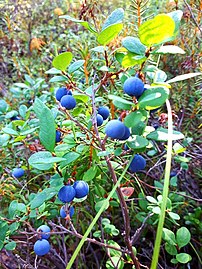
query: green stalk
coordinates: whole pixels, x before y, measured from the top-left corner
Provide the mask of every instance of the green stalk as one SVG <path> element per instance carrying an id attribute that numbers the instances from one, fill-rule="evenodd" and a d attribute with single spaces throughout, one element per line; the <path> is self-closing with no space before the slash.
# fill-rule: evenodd
<path id="1" fill-rule="evenodd" d="M 106 200 L 104 202 L 102 206 L 94 218 L 84 235 L 76 249 L 73 254 L 68 264 L 67 265 L 66 269 L 71 269 L 74 262 L 86 239 L 90 233 L 94 226 L 98 220 L 103 211 L 107 208 L 109 201 L 112 197 L 120 183 L 128 169 L 129 166 L 134 156 L 132 156 L 129 162 L 125 168 L 123 172 L 118 180 L 114 186 Z"/>
<path id="2" fill-rule="evenodd" d="M 172 136 L 173 132 L 172 123 L 172 113 L 170 103 L 168 99 L 167 98 L 166 102 L 168 117 L 168 134 L 167 153 L 166 160 L 165 175 L 163 191 L 162 197 L 163 196 L 162 200 L 161 209 L 161 213 L 159 217 L 157 232 L 154 248 L 153 256 L 152 258 L 151 269 L 155 269 L 157 268 L 159 255 L 161 242 L 165 218 L 167 201 L 169 190 L 170 172 L 171 168 L 172 152 Z"/>

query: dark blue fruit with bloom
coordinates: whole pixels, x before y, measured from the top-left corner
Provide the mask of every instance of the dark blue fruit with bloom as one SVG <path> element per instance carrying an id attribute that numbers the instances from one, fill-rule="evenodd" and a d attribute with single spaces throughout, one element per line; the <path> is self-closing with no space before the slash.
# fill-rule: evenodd
<path id="1" fill-rule="evenodd" d="M 60 215 L 62 218 L 66 218 L 67 216 L 66 212 L 65 211 L 64 206 L 62 206 L 60 210 Z M 71 219 L 74 214 L 74 208 L 72 205 L 69 210 L 69 215 Z"/>
<path id="2" fill-rule="evenodd" d="M 112 120 L 108 122 L 105 128 L 105 132 L 107 136 L 112 138 L 115 139 L 122 139 L 120 138 L 124 137 L 125 133 L 125 126 L 121 121 L 117 120 Z"/>
<path id="3" fill-rule="evenodd" d="M 68 185 L 67 186 L 63 186 L 59 191 L 58 193 L 58 197 L 61 202 L 66 203 L 70 202 L 74 199 L 76 194 L 75 190 L 72 186 Z"/>
<path id="4" fill-rule="evenodd" d="M 82 198 L 86 196 L 87 194 L 88 196 L 89 191 L 89 187 L 87 183 L 85 181 L 79 180 L 80 181 L 75 181 L 73 185 L 73 189 L 74 188 L 76 193 L 75 196 L 77 198 Z"/>
<path id="5" fill-rule="evenodd" d="M 76 104 L 76 101 L 74 97 L 70 95 L 66 95 L 62 97 L 60 101 L 62 107 L 64 107 L 69 110 L 75 108 Z"/>
<path id="6" fill-rule="evenodd" d="M 125 132 L 123 136 L 123 137 L 120 138 L 120 140 L 127 140 L 130 136 L 130 130 L 126 125 L 125 127 Z"/>
<path id="7" fill-rule="evenodd" d="M 48 253 L 50 249 L 50 245 L 48 241 L 45 239 L 40 239 L 42 240 L 37 240 L 34 245 L 34 251 L 36 255 L 41 256 L 42 256 Z"/>
<path id="8" fill-rule="evenodd" d="M 38 227 L 37 232 L 42 233 L 40 235 L 42 239 L 48 239 L 50 236 L 50 227 L 46 225 L 40 225 L 42 226 Z"/>
<path id="9" fill-rule="evenodd" d="M 151 126 L 153 126 L 155 130 L 159 128 L 160 124 L 159 126 L 159 123 L 155 123 Z"/>
<path id="10" fill-rule="evenodd" d="M 56 143 L 60 142 L 61 140 L 61 132 L 57 130 L 56 131 Z"/>
<path id="11" fill-rule="evenodd" d="M 101 126 L 103 123 L 103 117 L 99 114 L 98 113 L 96 117 L 97 125 L 97 126 Z"/>
<path id="12" fill-rule="evenodd" d="M 23 176 L 24 174 L 24 170 L 21 168 L 15 168 L 12 173 L 13 176 L 17 178 L 19 178 Z"/>
<path id="13" fill-rule="evenodd" d="M 170 177 L 173 177 L 177 175 L 177 171 L 174 171 L 174 170 L 170 172 Z"/>
<path id="14" fill-rule="evenodd" d="M 146 162 L 145 158 L 138 154 L 136 154 L 133 159 L 129 167 L 129 170 L 132 172 L 137 172 L 141 170 L 145 170 L 144 169 L 146 166 Z"/>
<path id="15" fill-rule="evenodd" d="M 67 95 L 67 91 L 66 87 L 60 87 L 62 88 L 57 89 L 55 96 L 58 101 L 60 101 L 63 96 Z"/>
<path id="16" fill-rule="evenodd" d="M 98 114 L 100 114 L 103 118 L 103 120 L 105 120 L 109 117 L 110 111 L 108 107 L 106 106 L 102 106 L 98 108 Z"/>
<path id="17" fill-rule="evenodd" d="M 124 82 L 123 89 L 125 93 L 131 96 L 135 96 L 137 98 L 141 96 L 144 91 L 144 84 L 141 79 L 140 79 L 136 77 L 131 77 L 129 78 Z"/>

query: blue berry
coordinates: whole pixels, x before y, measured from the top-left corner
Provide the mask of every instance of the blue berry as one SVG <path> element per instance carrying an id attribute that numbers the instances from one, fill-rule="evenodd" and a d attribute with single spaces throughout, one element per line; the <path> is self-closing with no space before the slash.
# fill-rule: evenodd
<path id="1" fill-rule="evenodd" d="M 20 117 L 18 116 L 14 116 L 10 118 L 11 121 L 20 120 Z"/>
<path id="2" fill-rule="evenodd" d="M 76 104 L 76 101 L 74 97 L 70 95 L 66 95 L 62 97 L 60 101 L 60 102 L 62 106 L 69 110 L 75 108 Z"/>
<path id="3" fill-rule="evenodd" d="M 41 256 L 42 256 L 48 253 L 50 249 L 50 245 L 48 241 L 45 239 L 40 239 L 42 240 L 37 240 L 34 245 L 34 251 L 36 255 Z"/>
<path id="4" fill-rule="evenodd" d="M 123 137 L 120 138 L 120 140 L 127 140 L 130 136 L 130 129 L 129 128 L 125 126 L 125 132 L 123 136 Z"/>
<path id="5" fill-rule="evenodd" d="M 170 172 L 170 177 L 173 177 L 177 175 L 177 171 L 174 171 L 174 170 Z"/>
<path id="6" fill-rule="evenodd" d="M 56 131 L 56 143 L 61 141 L 61 132 L 57 130 Z"/>
<path id="7" fill-rule="evenodd" d="M 38 227 L 37 232 L 41 232 L 40 236 L 41 236 L 42 239 L 48 239 L 50 236 L 50 230 L 49 226 L 45 225 L 40 225 L 42 226 Z"/>
<path id="8" fill-rule="evenodd" d="M 97 125 L 97 126 L 101 126 L 103 123 L 103 117 L 99 114 L 98 113 L 96 117 Z"/>
<path id="9" fill-rule="evenodd" d="M 153 126 L 155 130 L 159 128 L 159 123 L 155 123 L 151 126 Z"/>
<path id="10" fill-rule="evenodd" d="M 114 139 L 121 139 L 125 134 L 125 126 L 121 121 L 117 120 L 112 120 L 108 122 L 105 128 L 105 131 L 106 135 Z"/>
<path id="11" fill-rule="evenodd" d="M 74 198 L 76 193 L 75 190 L 72 186 L 68 185 L 67 186 L 63 186 L 59 191 L 58 193 L 58 197 L 61 202 L 66 203 L 71 202 Z"/>
<path id="12" fill-rule="evenodd" d="M 60 101 L 63 96 L 67 95 L 67 91 L 66 87 L 60 87 L 62 88 L 57 89 L 55 96 L 58 101 Z"/>
<path id="13" fill-rule="evenodd" d="M 140 79 L 136 77 L 131 77 L 129 78 L 124 82 L 123 89 L 125 93 L 131 96 L 135 96 L 137 98 L 141 96 L 144 91 L 144 84 L 141 79 Z"/>
<path id="14" fill-rule="evenodd" d="M 64 208 L 64 206 L 62 206 L 60 210 L 60 215 L 62 218 L 66 218 L 67 216 L 66 212 Z M 69 210 L 69 215 L 71 219 L 74 214 L 74 208 L 72 205 Z"/>
<path id="15" fill-rule="evenodd" d="M 110 111 L 108 107 L 106 106 L 101 106 L 103 107 L 99 107 L 98 110 L 98 114 L 100 114 L 103 118 L 103 120 L 105 120 L 109 117 Z"/>
<path id="16" fill-rule="evenodd" d="M 74 188 L 76 193 L 75 196 L 77 198 L 82 198 L 86 196 L 89 192 L 89 187 L 87 183 L 85 181 L 79 180 L 80 181 L 75 181 L 73 185 L 73 189 Z"/>
<path id="17" fill-rule="evenodd" d="M 24 174 L 24 170 L 21 168 L 15 168 L 12 173 L 13 176 L 17 178 L 19 178 L 23 176 Z"/>
<path id="18" fill-rule="evenodd" d="M 129 170 L 132 172 L 137 172 L 144 169 L 146 165 L 146 161 L 145 158 L 138 154 L 136 154 L 133 159 L 129 167 Z"/>
<path id="19" fill-rule="evenodd" d="M 72 91 L 70 90 L 68 90 L 67 93 L 67 95 L 72 95 Z"/>

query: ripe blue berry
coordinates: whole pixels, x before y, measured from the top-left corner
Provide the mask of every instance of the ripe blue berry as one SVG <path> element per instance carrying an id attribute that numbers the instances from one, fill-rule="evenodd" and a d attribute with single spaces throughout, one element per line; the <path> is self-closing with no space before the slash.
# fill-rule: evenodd
<path id="1" fill-rule="evenodd" d="M 78 198 L 82 198 L 86 196 L 89 192 L 89 187 L 87 183 L 85 181 L 79 180 L 80 181 L 75 181 L 73 185 L 73 189 L 74 188 L 76 193 L 75 197 Z"/>
<path id="2" fill-rule="evenodd" d="M 74 97 L 70 95 L 66 95 L 62 97 L 60 101 L 60 102 L 62 106 L 69 110 L 75 108 L 76 104 L 76 101 Z"/>
<path id="3" fill-rule="evenodd" d="M 43 240 L 37 240 L 34 245 L 34 251 L 36 255 L 41 256 L 42 256 L 48 253 L 50 249 L 50 245 L 48 241 L 45 239 L 41 239 Z"/>
<path id="4" fill-rule="evenodd" d="M 125 126 L 121 121 L 117 120 L 112 120 L 108 122 L 106 126 L 105 131 L 106 135 L 114 139 L 120 139 L 124 136 L 125 132 Z"/>
<path id="5" fill-rule="evenodd" d="M 63 96 L 67 95 L 67 91 L 66 87 L 60 87 L 62 88 L 57 89 L 55 96 L 58 101 L 60 101 Z"/>
<path id="6" fill-rule="evenodd" d="M 155 130 L 159 128 L 159 123 L 155 123 L 151 126 L 153 126 Z"/>
<path id="7" fill-rule="evenodd" d="M 74 198 L 76 193 L 75 190 L 72 186 L 68 185 L 67 186 L 63 186 L 59 191 L 58 193 L 58 197 L 61 202 L 66 203 L 71 202 Z"/>
<path id="8" fill-rule="evenodd" d="M 21 168 L 15 168 L 12 173 L 13 176 L 17 178 L 19 178 L 23 176 L 24 174 L 24 170 Z"/>
<path id="9" fill-rule="evenodd" d="M 57 130 L 56 131 L 56 143 L 61 141 L 61 132 Z"/>
<path id="10" fill-rule="evenodd" d="M 174 170 L 170 172 L 170 177 L 173 177 L 177 175 L 177 171 L 174 171 Z"/>
<path id="11" fill-rule="evenodd" d="M 110 111 L 108 107 L 106 106 L 101 106 L 103 107 L 99 107 L 98 110 L 98 114 L 100 114 L 103 118 L 103 120 L 105 120 L 109 117 Z"/>
<path id="12" fill-rule="evenodd" d="M 97 126 L 101 126 L 103 123 L 103 117 L 99 114 L 98 113 L 96 117 L 97 125 Z"/>
<path id="13" fill-rule="evenodd" d="M 125 132 L 123 136 L 123 137 L 120 138 L 120 140 L 127 140 L 130 136 L 130 129 L 129 128 L 125 126 Z"/>
<path id="14" fill-rule="evenodd" d="M 60 215 L 62 218 L 66 218 L 67 216 L 66 212 L 64 208 L 64 206 L 62 206 L 60 210 Z M 74 214 L 74 208 L 72 205 L 69 210 L 69 215 L 71 219 Z"/>
<path id="15" fill-rule="evenodd" d="M 41 236 L 42 239 L 48 239 L 50 236 L 50 230 L 49 226 L 45 225 L 40 225 L 42 226 L 38 227 L 37 232 L 41 232 L 40 236 Z"/>
<path id="16" fill-rule="evenodd" d="M 136 77 L 131 77 L 129 78 L 124 82 L 123 89 L 125 93 L 131 96 L 135 96 L 137 98 L 141 96 L 144 91 L 144 84 L 141 79 L 140 79 Z"/>
<path id="17" fill-rule="evenodd" d="M 129 170 L 132 172 L 137 172 L 144 169 L 146 165 L 146 160 L 141 155 L 137 154 L 136 154 L 133 159 L 129 167 Z"/>

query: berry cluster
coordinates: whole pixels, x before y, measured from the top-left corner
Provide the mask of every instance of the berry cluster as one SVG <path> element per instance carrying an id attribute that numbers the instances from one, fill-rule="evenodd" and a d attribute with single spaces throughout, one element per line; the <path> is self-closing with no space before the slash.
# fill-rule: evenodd
<path id="1" fill-rule="evenodd" d="M 74 97 L 72 96 L 72 92 L 65 87 L 63 87 L 59 88 L 56 92 L 56 96 L 55 94 L 56 99 L 60 102 L 61 106 L 69 110 L 70 110 L 76 107 L 76 101 Z"/>
<path id="2" fill-rule="evenodd" d="M 39 235 L 39 240 L 36 241 L 34 245 L 34 251 L 36 255 L 41 256 L 45 255 L 46 254 L 50 251 L 50 244 L 48 240 L 50 236 L 50 230 L 49 226 L 45 225 L 40 225 L 42 226 L 38 227 L 37 231 Z"/>
<path id="3" fill-rule="evenodd" d="M 104 120 L 105 120 L 109 117 L 110 111 L 108 107 L 106 106 L 102 106 L 98 108 L 98 112 L 96 117 L 97 125 L 97 126 L 101 126 L 102 125 Z"/>
<path id="4" fill-rule="evenodd" d="M 58 193 L 58 197 L 61 202 L 64 203 L 68 203 L 72 202 L 74 198 L 78 198 L 79 199 L 84 197 L 88 195 L 89 191 L 89 187 L 87 183 L 85 181 L 79 180 L 77 181 L 75 181 L 73 185 L 66 185 L 61 188 Z M 74 212 L 74 207 L 72 206 L 65 205 L 61 207 L 60 212 L 60 216 L 63 218 L 67 219 L 67 220 L 73 216 Z"/>

